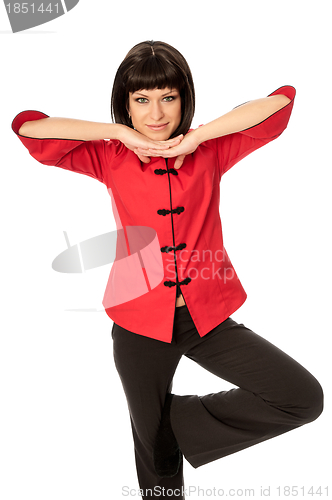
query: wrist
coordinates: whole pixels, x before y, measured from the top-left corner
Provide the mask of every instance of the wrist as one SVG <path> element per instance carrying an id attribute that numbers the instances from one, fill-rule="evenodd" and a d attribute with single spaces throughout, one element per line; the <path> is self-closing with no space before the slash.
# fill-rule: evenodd
<path id="1" fill-rule="evenodd" d="M 109 135 L 111 140 L 118 140 L 121 142 L 123 142 L 123 137 L 124 129 L 129 128 L 124 125 L 116 123 L 112 124 L 109 124 L 109 131 L 110 131 Z"/>
<path id="2" fill-rule="evenodd" d="M 194 139 L 198 146 L 203 142 L 207 140 L 208 140 L 208 138 L 206 132 L 206 125 L 202 125 L 190 132 L 190 135 L 195 138 Z"/>

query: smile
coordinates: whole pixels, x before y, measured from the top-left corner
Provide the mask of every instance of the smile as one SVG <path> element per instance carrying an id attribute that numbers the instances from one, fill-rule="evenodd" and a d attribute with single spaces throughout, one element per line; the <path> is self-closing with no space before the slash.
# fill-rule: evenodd
<path id="1" fill-rule="evenodd" d="M 170 123 L 164 123 L 166 124 L 154 125 L 147 125 L 147 127 L 151 130 L 156 131 L 160 131 L 167 127 L 167 125 Z"/>

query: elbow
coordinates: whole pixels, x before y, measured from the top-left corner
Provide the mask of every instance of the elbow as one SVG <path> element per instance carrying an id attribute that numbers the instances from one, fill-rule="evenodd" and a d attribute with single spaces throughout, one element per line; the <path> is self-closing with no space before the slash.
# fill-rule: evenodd
<path id="1" fill-rule="evenodd" d="M 268 103 L 269 103 L 267 107 L 269 114 L 272 114 L 278 111 L 288 105 L 291 101 L 287 96 L 282 94 L 280 94 L 276 95 L 270 96 L 266 98 Z"/>
<path id="2" fill-rule="evenodd" d="M 25 136 L 29 136 L 29 131 L 28 133 L 29 127 L 29 122 L 26 122 L 19 128 L 18 133 L 20 135 Z"/>
<path id="3" fill-rule="evenodd" d="M 43 128 L 41 128 L 41 123 L 39 123 L 45 120 L 45 119 L 41 120 L 37 120 L 27 121 L 22 124 L 18 131 L 18 134 L 26 137 L 35 138 L 44 138 L 43 132 Z"/>
<path id="4" fill-rule="evenodd" d="M 291 102 L 291 99 L 287 97 L 288 96 L 282 94 L 282 95 L 279 96 L 281 97 L 284 104 L 282 105 L 285 106 L 290 102 Z"/>
<path id="5" fill-rule="evenodd" d="M 277 100 L 278 110 L 281 109 L 291 102 L 291 101 L 292 100 L 285 95 L 281 94 L 273 97 L 279 98 Z"/>

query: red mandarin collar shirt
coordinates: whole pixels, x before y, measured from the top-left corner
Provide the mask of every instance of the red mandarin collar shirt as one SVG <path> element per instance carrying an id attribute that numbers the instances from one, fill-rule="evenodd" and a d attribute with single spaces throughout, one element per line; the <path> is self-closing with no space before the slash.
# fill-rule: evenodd
<path id="1" fill-rule="evenodd" d="M 182 167 L 178 170 L 173 169 L 175 158 L 151 158 L 150 164 L 141 163 L 137 155 L 117 140 L 99 140 L 89 141 L 58 139 L 40 139 L 21 136 L 18 131 L 24 122 L 49 117 L 45 114 L 37 111 L 23 111 L 14 118 L 12 128 L 32 156 L 42 164 L 55 166 L 90 176 L 105 184 L 110 195 L 117 228 L 116 256 L 111 269 L 103 300 L 105 311 L 114 322 L 131 332 L 168 343 L 172 340 L 173 324 L 177 297 L 181 292 L 200 337 L 205 335 L 227 318 L 243 304 L 247 296 L 238 278 L 224 247 L 219 209 L 220 199 L 220 181 L 223 174 L 244 157 L 278 137 L 286 128 L 293 108 L 295 89 L 290 86 L 284 86 L 269 95 L 283 94 L 292 100 L 287 105 L 260 123 L 243 131 L 203 142 L 194 153 L 186 156 Z"/>

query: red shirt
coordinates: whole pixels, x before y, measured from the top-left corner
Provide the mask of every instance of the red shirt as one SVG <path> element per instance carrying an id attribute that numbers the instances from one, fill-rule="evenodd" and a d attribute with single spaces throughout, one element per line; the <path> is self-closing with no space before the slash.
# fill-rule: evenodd
<path id="1" fill-rule="evenodd" d="M 58 139 L 39 139 L 20 136 L 18 131 L 24 122 L 44 118 L 49 116 L 37 111 L 25 111 L 17 115 L 13 121 L 12 128 L 35 159 L 46 165 L 56 166 L 90 176 L 105 184 L 111 197 L 113 212 L 117 227 L 116 258 L 113 263 L 103 300 L 105 311 L 111 319 L 122 327 L 135 333 L 169 343 L 172 338 L 176 298 L 181 292 L 200 337 L 205 335 L 227 318 L 243 304 L 247 296 L 239 280 L 223 245 L 222 227 L 219 213 L 221 176 L 235 164 L 250 153 L 277 138 L 287 126 L 294 103 L 295 89 L 285 85 L 269 95 L 283 94 L 292 99 L 290 103 L 260 123 L 241 132 L 202 142 L 194 153 L 186 156 L 182 166 L 178 171 L 173 168 L 175 159 L 151 158 L 151 163 L 143 164 L 136 155 L 117 140 L 99 140 L 89 141 Z"/>

